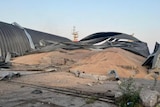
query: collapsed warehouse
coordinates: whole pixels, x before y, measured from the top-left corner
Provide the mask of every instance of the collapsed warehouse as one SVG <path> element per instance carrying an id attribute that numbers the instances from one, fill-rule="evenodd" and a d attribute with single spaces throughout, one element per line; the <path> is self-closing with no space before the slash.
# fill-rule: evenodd
<path id="1" fill-rule="evenodd" d="M 101 32 L 92 34 L 84 38 L 77 42 L 72 41 L 67 38 L 60 36 L 46 33 L 30 29 L 23 27 L 16 23 L 10 24 L 2 22 L 0 22 L 0 63 L 1 67 L 6 67 L 5 64 L 8 63 L 10 58 L 12 57 L 21 56 L 34 53 L 40 53 L 53 51 L 58 49 L 73 50 L 79 49 L 98 50 L 102 50 L 108 48 L 114 47 L 123 49 L 128 51 L 146 58 L 149 56 L 149 57 L 143 65 L 145 66 L 150 65 L 150 67 L 152 62 L 154 66 L 155 61 L 157 57 L 153 59 L 153 56 L 157 53 L 156 55 L 159 55 L 158 47 L 154 52 L 154 54 L 150 55 L 147 43 L 143 42 L 131 35 L 126 34 L 117 32 Z M 154 61 L 149 60 L 152 58 L 153 60 Z"/>
<path id="2" fill-rule="evenodd" d="M 119 47 L 126 50 L 130 51 L 143 56 L 146 57 L 149 55 L 149 51 L 146 43 L 143 42 L 132 36 L 126 34 L 114 32 L 102 32 L 93 34 L 86 37 L 81 40 L 77 43 L 75 43 L 68 39 L 64 37 L 59 36 L 38 31 L 33 30 L 26 28 L 24 28 L 17 24 L 18 23 L 9 24 L 2 22 L 0 22 L 0 41 L 1 57 L 4 58 L 7 54 L 7 52 L 11 53 L 12 56 L 21 56 L 27 53 L 40 48 L 44 46 L 48 43 L 48 45 L 53 44 L 52 47 L 53 48 L 57 46 L 58 45 L 62 45 L 57 48 L 71 49 L 86 48 L 104 49 L 110 47 Z M 96 43 L 103 42 L 101 41 L 105 41 L 105 43 L 99 45 L 95 45 Z M 129 40 L 127 41 L 119 41 L 123 39 Z M 45 41 L 45 45 L 44 43 Z"/>
<path id="3" fill-rule="evenodd" d="M 154 78 L 155 80 L 152 88 L 153 81 L 146 80 L 147 71 L 149 69 L 155 69 L 159 71 L 160 67 L 160 44 L 156 43 L 154 51 L 150 56 L 147 44 L 131 35 L 115 32 L 101 32 L 92 34 L 78 41 L 74 42 L 64 37 L 59 36 L 38 31 L 22 27 L 16 23 L 11 24 L 0 22 L 0 79 L 1 83 L 0 94 L 0 104 L 3 106 L 35 106 L 39 107 L 40 105 L 47 106 L 66 107 L 74 106 L 75 107 L 83 107 L 87 105 L 92 106 L 99 106 L 103 104 L 103 107 L 115 105 L 121 94 L 118 88 L 123 81 L 122 80 L 129 77 L 139 78 L 141 79 L 136 79 L 137 88 L 143 89 L 142 93 L 147 92 L 141 95 L 146 99 L 148 96 L 147 107 L 149 102 L 153 99 L 149 97 L 157 91 L 148 91 L 149 88 L 160 90 L 159 84 L 156 80 L 160 80 L 160 78 Z M 155 97 L 155 101 L 158 101 L 159 96 Z M 2 69 L 4 68 L 11 68 L 9 69 Z M 147 79 L 153 79 L 152 77 Z M 141 80 L 145 78 L 145 81 Z"/>
<path id="4" fill-rule="evenodd" d="M 0 22 L 0 41 L 1 57 L 4 58 L 7 54 L 7 52 L 11 53 L 12 56 L 21 56 L 32 50 L 37 48 L 39 45 L 39 41 L 43 39 L 55 41 L 60 42 L 69 42 L 70 40 L 66 38 L 55 35 L 45 33 L 38 31 L 33 30 L 25 28 L 22 27 L 15 23 L 11 24 L 3 23 L 5 22 Z"/>

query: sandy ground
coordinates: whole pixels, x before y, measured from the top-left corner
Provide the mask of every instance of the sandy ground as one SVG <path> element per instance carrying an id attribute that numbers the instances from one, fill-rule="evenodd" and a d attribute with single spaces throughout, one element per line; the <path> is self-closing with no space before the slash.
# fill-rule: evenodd
<path id="1" fill-rule="evenodd" d="M 0 96 L 0 103 L 1 107 L 116 107 L 112 104 L 110 104 L 100 101 L 95 101 L 94 103 L 88 104 L 87 103 L 88 98 L 84 98 L 68 95 L 60 93 L 59 93 L 52 91 L 41 88 L 25 86 L 26 85 L 21 85 L 8 82 L 10 83 L 4 83 L 7 84 L 7 88 L 13 89 L 4 94 Z M 40 90 L 43 92 L 39 94 L 32 93 L 36 90 Z M 0 85 L 5 85 L 2 83 L 0 83 Z"/>
<path id="2" fill-rule="evenodd" d="M 153 86 L 154 82 L 152 75 L 147 79 L 144 77 L 148 76 L 146 68 L 141 66 L 145 59 L 144 57 L 140 56 L 124 50 L 117 48 L 110 48 L 102 51 L 80 50 L 75 50 L 71 51 L 63 50 L 59 50 L 52 52 L 35 54 L 19 57 L 12 60 L 13 65 L 10 71 L 0 71 L 0 75 L 10 72 L 18 72 L 22 75 L 18 78 L 14 78 L 8 81 L 0 81 L 0 107 L 117 107 L 113 104 L 107 102 L 103 100 L 93 100 L 91 97 L 95 96 L 98 93 L 106 97 L 109 95 L 111 96 L 118 92 L 119 90 L 117 81 L 108 81 L 110 80 L 99 81 L 89 78 L 80 78 L 69 72 L 71 70 L 81 71 L 87 74 L 99 75 L 103 75 L 107 76 L 108 71 L 112 70 L 116 70 L 120 77 L 120 81 L 123 81 L 123 78 L 127 78 L 131 76 L 135 78 L 135 82 L 138 86 L 149 89 Z M 160 92 L 160 81 L 158 81 L 156 86 L 156 90 Z M 69 91 L 82 92 L 75 95 L 68 94 Z M 81 96 L 82 93 L 90 94 L 87 97 Z M 33 93 L 38 91 L 38 93 Z"/>
<path id="3" fill-rule="evenodd" d="M 115 83 L 112 87 L 108 88 L 105 86 L 100 86 L 104 88 L 96 87 L 99 84 L 92 80 L 86 79 L 78 78 L 73 75 L 69 73 L 63 72 L 58 72 L 46 73 L 42 72 L 44 73 L 39 73 L 35 74 L 35 73 L 22 76 L 19 78 L 15 78 L 9 81 L 0 81 L 0 105 L 3 107 L 116 107 L 116 106 L 110 103 L 105 103 L 107 102 L 95 100 L 94 102 L 90 103 L 87 102 L 92 98 L 90 98 L 73 96 L 52 90 L 52 88 L 55 89 L 55 88 L 62 89 L 73 90 L 71 89 L 78 90 L 87 92 L 91 92 L 95 93 L 100 92 L 102 93 L 108 91 L 105 89 L 109 89 L 113 87 L 117 87 Z M 39 94 L 37 94 L 31 93 L 35 90 L 40 90 L 43 92 Z M 93 84 L 93 88 L 92 86 L 88 86 L 88 83 Z"/>
<path id="4" fill-rule="evenodd" d="M 82 91 L 90 93 L 92 93 L 93 97 L 96 93 L 100 93 L 103 95 L 107 94 L 108 95 L 112 94 L 111 95 L 119 90 L 117 81 L 97 81 L 90 79 L 85 79 L 76 77 L 72 74 L 67 72 L 51 72 L 45 73 L 47 72 L 36 73 L 34 72 L 33 74 L 29 73 L 30 74 L 25 74 L 18 78 L 15 78 L 9 81 L 0 81 L 0 103 L 1 107 L 116 107 L 114 104 L 102 101 L 96 100 L 90 103 L 87 102 L 91 100 L 91 98 L 85 98 L 77 96 L 74 96 L 55 91 L 54 89 L 71 90 L 75 90 Z M 135 81 L 137 84 L 137 86 L 141 86 L 141 87 L 150 89 L 153 85 L 154 81 L 153 80 L 135 79 Z M 157 89 L 160 93 L 160 82 L 159 80 L 156 86 L 156 91 Z M 36 90 L 38 90 L 42 91 L 42 93 L 38 93 L 36 94 L 32 92 Z M 33 71 L 28 71 L 31 72 Z"/>

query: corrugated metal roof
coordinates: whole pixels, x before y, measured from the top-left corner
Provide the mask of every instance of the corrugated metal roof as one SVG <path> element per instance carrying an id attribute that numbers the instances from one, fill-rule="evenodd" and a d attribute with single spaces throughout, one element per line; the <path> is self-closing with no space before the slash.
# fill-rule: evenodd
<path id="1" fill-rule="evenodd" d="M 13 55 L 13 54 L 22 55 L 31 49 L 30 48 L 29 42 L 23 30 L 20 29 L 10 24 L 4 23 L 5 22 L 0 22 L 0 47 L 2 51 L 2 56 L 5 57 L 8 51 L 9 52 Z"/>
<path id="2" fill-rule="evenodd" d="M 70 40 L 66 38 L 55 35 L 42 32 L 34 30 L 33 30 L 26 28 L 25 29 L 25 30 L 21 28 L 17 26 L 10 24 L 2 22 L 0 22 L 0 46 L 2 53 L 2 58 L 6 58 L 5 57 L 7 53 L 8 52 L 12 54 L 12 56 L 14 55 L 18 55 L 20 56 L 26 54 L 26 52 L 30 51 L 31 50 L 31 46 L 28 38 L 25 32 L 26 29 L 27 32 L 31 37 L 34 44 L 34 45 L 39 46 L 39 41 L 43 39 L 46 40 L 50 40 L 58 42 L 69 42 Z"/>
<path id="3" fill-rule="evenodd" d="M 55 35 L 47 33 L 46 33 L 39 31 L 34 30 L 26 28 L 25 29 L 31 36 L 33 41 L 36 46 L 38 45 L 39 47 L 39 41 L 43 39 L 44 40 L 49 40 L 59 42 L 71 42 L 71 40 L 67 39 L 67 38 Z"/>

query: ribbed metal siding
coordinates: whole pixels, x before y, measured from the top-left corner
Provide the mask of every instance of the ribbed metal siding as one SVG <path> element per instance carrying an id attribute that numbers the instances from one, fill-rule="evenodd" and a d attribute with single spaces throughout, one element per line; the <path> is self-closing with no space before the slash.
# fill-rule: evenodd
<path id="1" fill-rule="evenodd" d="M 6 54 L 8 53 L 6 52 L 15 53 L 20 56 L 26 53 L 26 52 L 31 50 L 30 44 L 28 39 L 23 29 L 20 28 L 11 24 L 3 23 L 5 22 L 0 22 L 0 46 L 2 53 L 2 57 L 5 58 Z M 43 39 L 46 40 L 50 40 L 58 42 L 69 42 L 70 40 L 64 37 L 62 37 L 46 33 L 44 33 L 42 32 L 29 29 L 24 28 L 26 29 L 26 30 L 30 35 L 32 39 L 34 44 L 37 45 L 39 45 L 39 41 Z"/>
<path id="2" fill-rule="evenodd" d="M 0 23 L 0 47 L 2 51 L 2 57 L 4 58 L 6 56 L 7 52 L 13 53 L 17 53 L 18 55 L 22 55 L 31 49 L 30 48 L 29 42 L 23 30 L 18 28 L 19 27 L 13 26 L 13 25 L 1 22 Z"/>
<path id="3" fill-rule="evenodd" d="M 39 46 L 39 41 L 43 39 L 46 40 L 50 40 L 58 42 L 68 42 L 72 41 L 68 39 L 67 38 L 55 35 L 42 32 L 34 30 L 33 30 L 26 28 L 25 28 L 27 32 L 31 35 L 33 42 L 36 46 Z"/>

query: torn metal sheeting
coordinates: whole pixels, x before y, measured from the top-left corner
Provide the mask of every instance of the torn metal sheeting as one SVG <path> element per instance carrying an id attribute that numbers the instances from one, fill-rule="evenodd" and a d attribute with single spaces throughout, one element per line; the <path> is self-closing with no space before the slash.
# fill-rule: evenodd
<path id="1" fill-rule="evenodd" d="M 4 60 L 8 52 L 11 53 L 12 57 L 17 56 L 21 56 L 26 54 L 31 51 L 37 47 L 39 47 L 39 41 L 43 39 L 45 40 L 49 40 L 59 42 L 68 42 L 72 41 L 68 39 L 67 38 L 55 35 L 42 32 L 25 28 L 16 23 L 12 24 L 4 23 L 5 22 L 0 22 L 0 44 L 1 54 L 0 52 L 1 59 L 3 59 Z"/>
<path id="2" fill-rule="evenodd" d="M 46 52 L 56 50 L 58 48 L 69 50 L 80 49 L 104 49 L 112 47 L 116 47 L 121 48 L 123 49 L 142 56 L 145 57 L 147 57 L 149 54 L 149 52 L 147 44 L 130 35 L 119 33 L 114 32 L 114 33 L 107 32 L 105 33 L 97 33 L 89 36 L 83 39 L 78 42 L 59 42 L 43 41 L 44 44 L 48 44 L 50 46 L 47 46 L 37 51 Z M 104 42 L 101 44 L 99 43 Z M 111 38 L 112 36 L 112 40 Z M 113 35 L 114 34 L 116 35 Z M 128 40 L 125 40 L 126 39 Z"/>
<path id="3" fill-rule="evenodd" d="M 0 60 L 0 68 L 10 68 L 11 66 L 11 61 L 10 63 L 11 56 L 12 55 L 8 52 L 4 60 Z"/>
<path id="4" fill-rule="evenodd" d="M 72 41 L 64 37 L 56 35 L 51 34 L 38 31 L 26 28 L 24 29 L 30 34 L 32 39 L 35 46 L 38 47 L 40 46 L 39 43 L 40 40 L 52 41 L 57 42 L 70 42 Z"/>
<path id="5" fill-rule="evenodd" d="M 34 49 L 35 49 L 35 46 L 30 35 L 23 27 L 18 24 L 19 23 L 14 22 L 13 25 L 18 27 L 23 30 L 24 30 L 25 33 L 29 41 L 30 45 L 31 48 Z"/>
<path id="6" fill-rule="evenodd" d="M 135 36 L 124 34 L 125 33 L 111 32 L 98 32 L 100 33 L 95 33 L 86 37 L 79 41 L 86 44 L 90 44 L 94 45 L 98 43 L 104 42 L 104 43 L 97 45 L 97 47 L 105 49 L 105 48 L 114 47 L 118 47 L 134 53 L 142 56 L 146 57 L 150 54 L 149 51 L 147 44 L 147 43 L 141 41 L 134 37 Z"/>
<path id="7" fill-rule="evenodd" d="M 11 72 L 1 77 L 0 81 L 5 80 L 10 80 L 14 78 L 17 78 L 21 76 L 21 74 L 17 72 Z"/>
<path id="8" fill-rule="evenodd" d="M 142 66 L 146 66 L 151 69 L 156 69 L 160 71 L 160 44 L 157 42 L 156 42 L 154 50 L 152 54 L 148 56 L 148 57 L 144 63 L 143 62 Z"/>
<path id="9" fill-rule="evenodd" d="M 136 38 L 130 35 L 128 35 L 123 33 L 115 32 L 98 32 L 100 33 L 95 33 L 88 36 L 80 40 L 81 41 L 82 41 L 86 43 L 93 44 L 100 42 L 109 38 L 124 39 L 126 39 L 136 41 L 141 41 Z M 110 40 L 111 42 L 111 39 Z"/>
<path id="10" fill-rule="evenodd" d="M 9 62 L 8 63 L 0 62 L 0 70 L 2 68 L 6 68 L 6 69 L 10 68 L 12 64 Z"/>
<path id="11" fill-rule="evenodd" d="M 103 32 L 95 33 L 86 37 L 82 39 L 78 42 L 73 42 L 70 40 L 64 37 L 59 36 L 38 31 L 26 28 L 23 27 L 16 23 L 12 24 L 8 24 L 3 22 L 0 22 L 0 43 L 1 55 L 1 59 L 4 59 L 8 52 L 11 53 L 12 57 L 16 56 L 20 56 L 37 52 L 46 52 L 53 51 L 59 49 L 73 50 L 78 49 L 92 49 L 90 50 L 99 49 L 104 49 L 112 47 L 116 47 L 121 48 L 139 55 L 146 57 L 150 54 L 149 53 L 148 47 L 146 43 L 141 41 L 133 36 L 127 34 L 116 32 Z"/>

